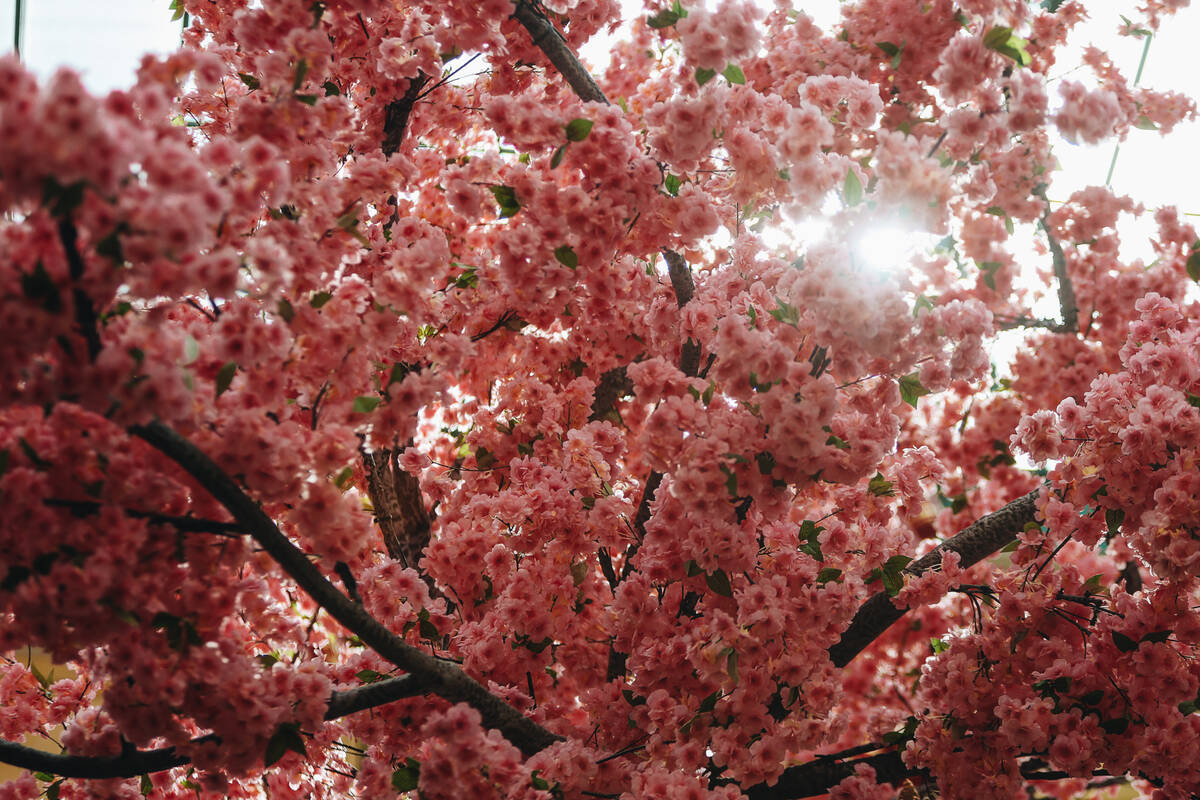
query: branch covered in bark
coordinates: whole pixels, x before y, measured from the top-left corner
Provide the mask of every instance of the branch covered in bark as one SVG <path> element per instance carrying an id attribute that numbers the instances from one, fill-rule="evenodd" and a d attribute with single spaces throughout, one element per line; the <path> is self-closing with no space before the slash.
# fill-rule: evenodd
<path id="1" fill-rule="evenodd" d="M 1010 503 L 998 510 L 982 517 L 919 559 L 909 564 L 905 571 L 917 576 L 939 565 L 946 550 L 961 555 L 961 568 L 966 569 L 994 553 L 1010 541 L 1029 523 L 1035 521 L 1037 489 Z M 836 667 L 843 667 L 906 613 L 907 609 L 896 608 L 887 592 L 883 591 L 872 596 L 861 606 L 839 641 L 828 650 L 831 660 Z"/>
<path id="2" fill-rule="evenodd" d="M 484 726 L 498 730 L 527 757 L 558 741 L 558 737 L 517 711 L 454 665 L 440 660 L 398 637 L 328 581 L 304 553 L 282 534 L 271 518 L 238 486 L 236 482 L 192 443 L 163 423 L 156 421 L 147 425 L 133 427 L 130 432 L 149 443 L 181 467 L 228 510 L 235 520 L 275 561 L 294 581 L 336 620 L 381 656 L 421 681 L 428 691 L 453 703 L 465 702 L 480 712 Z"/>
<path id="3" fill-rule="evenodd" d="M 513 16 L 530 34 L 533 44 L 539 48 L 566 80 L 576 94 L 585 101 L 608 104 L 607 99 L 595 81 L 568 46 L 563 36 L 548 19 L 539 5 L 527 0 L 516 0 Z"/>
<path id="4" fill-rule="evenodd" d="M 399 466 L 398 458 L 401 450 L 386 448 L 375 451 L 363 451 L 362 457 L 367 479 L 367 486 L 376 521 L 382 532 L 388 554 L 407 568 L 418 569 L 418 562 L 430 539 L 431 523 L 429 515 L 425 508 L 418 479 Z"/>
<path id="5" fill-rule="evenodd" d="M 68 778 L 95 779 L 128 778 L 171 769 L 190 763 L 190 759 L 172 747 L 144 751 L 130 750 L 116 756 L 100 757 L 49 753 L 0 739 L 0 761 L 20 768 Z M 332 693 L 324 719 L 328 721 L 405 698 L 428 693 L 429 687 L 413 675 L 405 675 Z M 219 739 L 212 734 L 192 739 L 192 744 L 201 744 Z"/>

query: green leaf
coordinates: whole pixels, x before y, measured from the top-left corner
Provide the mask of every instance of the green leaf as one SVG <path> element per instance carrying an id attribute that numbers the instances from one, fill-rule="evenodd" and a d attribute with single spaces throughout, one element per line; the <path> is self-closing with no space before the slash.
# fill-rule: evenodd
<path id="1" fill-rule="evenodd" d="M 1140 642 L 1165 643 L 1172 634 L 1172 630 L 1158 630 L 1146 634 L 1141 637 Z"/>
<path id="2" fill-rule="evenodd" d="M 768 310 L 769 315 L 778 321 L 794 327 L 798 327 L 799 316 L 797 307 L 791 305 L 776 297 L 779 307 L 773 310 Z"/>
<path id="3" fill-rule="evenodd" d="M 745 77 L 743 72 L 740 67 L 735 64 L 729 63 L 721 73 L 730 84 L 745 85 Z"/>
<path id="4" fill-rule="evenodd" d="M 1140 115 L 1134 123 L 1134 127 L 1144 130 L 1158 130 L 1158 125 L 1145 115 Z"/>
<path id="5" fill-rule="evenodd" d="M 333 482 L 338 489 L 344 491 L 348 486 L 353 475 L 353 468 L 349 466 L 345 466 L 335 477 Z"/>
<path id="6" fill-rule="evenodd" d="M 237 362 L 229 361 L 224 364 L 218 371 L 215 380 L 216 397 L 220 397 L 230 386 L 238 368 Z"/>
<path id="7" fill-rule="evenodd" d="M 738 484 L 736 472 L 723 465 L 719 467 L 726 476 L 726 481 L 725 483 L 727 491 L 731 498 L 738 496 Z"/>
<path id="8" fill-rule="evenodd" d="M 422 608 L 418 615 L 418 632 L 421 638 L 427 640 L 436 640 L 440 639 L 441 635 L 437 628 L 431 621 L 429 610 Z"/>
<path id="9" fill-rule="evenodd" d="M 1026 40 L 1014 35 L 1011 28 L 1002 26 L 996 26 L 991 28 L 983 35 L 983 42 L 984 46 L 1014 61 L 1020 66 L 1026 66 L 1031 62 L 1031 58 L 1025 48 L 1027 44 Z"/>
<path id="10" fill-rule="evenodd" d="M 140 775 L 140 782 L 139 787 L 140 793 L 144 796 L 149 794 L 154 789 L 153 784 L 148 774 Z"/>
<path id="11" fill-rule="evenodd" d="M 686 10 L 682 14 L 672 8 L 663 10 L 651 16 L 647 20 L 648 26 L 653 29 L 663 29 L 675 25 L 678 20 L 686 16 Z"/>
<path id="12" fill-rule="evenodd" d="M 1123 509 L 1105 509 L 1105 519 L 1109 536 L 1117 535 L 1120 531 L 1120 527 L 1125 517 L 1125 513 Z"/>
<path id="13" fill-rule="evenodd" d="M 729 577 L 724 570 L 719 569 L 714 572 L 706 575 L 706 583 L 709 589 L 721 596 L 730 597 L 734 595 Z"/>
<path id="14" fill-rule="evenodd" d="M 565 127 L 567 140 L 571 142 L 577 142 L 586 139 L 593 127 L 594 122 L 590 120 L 582 118 L 576 118 L 567 123 Z"/>
<path id="15" fill-rule="evenodd" d="M 734 683 L 738 683 L 738 655 L 736 651 L 731 651 L 727 658 L 727 673 Z"/>
<path id="16" fill-rule="evenodd" d="M 902 54 L 904 47 L 903 45 L 898 46 L 891 42 L 887 41 L 875 42 L 875 46 L 884 52 L 890 59 L 890 65 L 893 70 L 897 69 L 901 62 Z"/>
<path id="17" fill-rule="evenodd" d="M 61 786 L 64 779 L 59 779 L 45 788 L 45 795 L 48 800 L 59 800 Z"/>
<path id="18" fill-rule="evenodd" d="M 700 86 L 702 86 L 711 80 L 717 74 L 715 70 L 703 68 L 697 68 L 695 72 L 695 79 Z"/>
<path id="19" fill-rule="evenodd" d="M 690 559 L 684 563 L 685 573 L 688 577 L 693 577 L 705 574 L 703 569 L 701 569 L 695 560 Z"/>
<path id="20" fill-rule="evenodd" d="M 554 254 L 555 258 L 562 264 L 572 270 L 575 270 L 578 266 L 578 257 L 571 246 L 567 245 L 562 245 L 555 249 Z"/>
<path id="21" fill-rule="evenodd" d="M 1111 637 L 1116 647 L 1122 652 L 1128 653 L 1138 649 L 1138 642 L 1126 635 L 1116 631 L 1111 631 Z"/>
<path id="22" fill-rule="evenodd" d="M 1193 281 L 1200 282 L 1200 251 L 1194 251 L 1189 256 L 1186 262 L 1186 270 L 1187 274 Z"/>
<path id="23" fill-rule="evenodd" d="M 245 73 L 238 73 L 239 77 L 246 86 L 252 91 L 260 88 L 261 84 L 260 80 L 255 76 Z"/>
<path id="24" fill-rule="evenodd" d="M 820 569 L 816 577 L 817 584 L 823 585 L 831 581 L 840 579 L 843 570 L 831 567 L 825 567 Z"/>
<path id="25" fill-rule="evenodd" d="M 755 461 L 758 467 L 760 474 L 765 475 L 770 475 L 776 465 L 776 460 L 771 452 L 760 452 L 755 455 Z"/>
<path id="26" fill-rule="evenodd" d="M 1042 0 L 1041 7 L 1046 11 L 1050 13 L 1056 13 L 1058 10 L 1065 1 L 1066 0 Z"/>
<path id="27" fill-rule="evenodd" d="M 489 187 L 499 207 L 501 219 L 513 216 L 520 210 L 521 206 L 516 197 L 513 187 L 505 185 L 497 185 Z"/>
<path id="28" fill-rule="evenodd" d="M 416 790 L 419 784 L 420 762 L 408 757 L 404 765 L 393 771 L 391 783 L 394 790 L 401 793 Z"/>
<path id="29" fill-rule="evenodd" d="M 699 708 L 697 709 L 697 713 L 707 713 L 713 711 L 717 702 L 721 696 L 721 692 L 718 690 L 705 697 L 701 702 Z"/>
<path id="30" fill-rule="evenodd" d="M 285 322 L 289 323 L 294 319 L 296 314 L 293 305 L 286 299 L 281 299 L 278 304 L 277 309 L 278 314 Z"/>
<path id="31" fill-rule="evenodd" d="M 890 496 L 894 495 L 893 482 L 886 480 L 881 472 L 877 472 L 870 480 L 868 484 L 868 489 L 871 494 L 875 496 Z"/>
<path id="32" fill-rule="evenodd" d="M 934 306 L 933 302 L 925 294 L 919 294 L 914 305 L 913 314 L 914 318 L 919 316 L 919 313 L 922 309 L 927 310 L 932 310 Z"/>
<path id="33" fill-rule="evenodd" d="M 551 159 L 550 165 L 551 169 L 557 168 L 562 160 L 566 150 L 566 145 L 560 145 L 555 151 Z"/>
<path id="34" fill-rule="evenodd" d="M 307 60 L 302 58 L 297 65 L 294 75 L 293 86 L 293 90 L 296 91 L 300 88 L 304 81 L 308 71 L 309 67 Z"/>
<path id="35" fill-rule="evenodd" d="M 318 96 L 315 94 L 305 94 L 296 93 L 293 96 L 296 101 L 309 106 L 314 106 L 318 100 Z"/>
<path id="36" fill-rule="evenodd" d="M 197 341 L 191 335 L 187 335 L 184 344 L 184 356 L 182 364 L 187 365 L 192 363 L 198 358 L 199 352 L 199 346 Z"/>
<path id="37" fill-rule="evenodd" d="M 931 649 L 934 654 L 938 654 L 944 652 L 949 649 L 949 645 L 946 642 L 939 638 L 934 637 L 929 640 Z"/>
<path id="38" fill-rule="evenodd" d="M 538 775 L 541 770 L 534 770 L 531 775 L 531 786 L 535 789 L 545 791 L 550 789 L 551 785 L 548 781 Z"/>
<path id="39" fill-rule="evenodd" d="M 678 196 L 678 192 L 681 184 L 681 179 L 673 174 L 668 172 L 664 178 L 664 189 L 672 196 Z"/>
<path id="40" fill-rule="evenodd" d="M 315 309 L 321 309 L 332 297 L 332 293 L 328 291 L 321 291 L 316 293 L 310 298 L 309 305 Z"/>
<path id="41" fill-rule="evenodd" d="M 268 742 L 264 756 L 264 766 L 270 766 L 279 761 L 287 751 L 293 751 L 307 758 L 307 753 L 303 739 L 299 731 L 298 723 L 291 722 L 281 724 Z"/>
<path id="42" fill-rule="evenodd" d="M 341 93 L 339 88 L 333 81 L 326 81 L 322 86 L 325 92 L 325 96 L 337 96 Z"/>
<path id="43" fill-rule="evenodd" d="M 915 408 L 917 407 L 917 401 L 919 397 L 930 394 L 930 390 L 922 385 L 919 378 L 919 373 L 915 372 L 902 376 L 899 380 L 899 387 L 902 399 L 906 403 Z"/>
<path id="44" fill-rule="evenodd" d="M 994 291 L 996 288 L 995 275 L 1002 265 L 1000 262 L 985 261 L 987 262 L 978 262 L 978 266 L 983 275 L 983 281 L 986 286 Z"/>
<path id="45" fill-rule="evenodd" d="M 353 409 L 354 413 L 368 413 L 374 410 L 380 403 L 382 399 L 378 396 L 372 395 L 356 396 L 353 402 Z"/>
<path id="46" fill-rule="evenodd" d="M 823 562 L 823 556 L 819 540 L 819 534 L 825 529 L 806 519 L 801 525 L 798 536 L 800 543 L 799 550 L 819 562 Z"/>
<path id="47" fill-rule="evenodd" d="M 863 198 L 863 186 L 856 172 L 852 169 L 847 169 L 843 187 L 843 199 L 847 206 L 854 206 L 861 202 Z"/>
<path id="48" fill-rule="evenodd" d="M 850 446 L 846 441 L 835 435 L 830 434 L 825 443 L 828 446 L 832 446 L 840 450 L 849 450 Z"/>
<path id="49" fill-rule="evenodd" d="M 30 273 L 22 273 L 20 281 L 23 293 L 27 299 L 38 304 L 49 313 L 57 313 L 62 310 L 61 296 L 58 287 L 45 269 L 40 259 Z"/>

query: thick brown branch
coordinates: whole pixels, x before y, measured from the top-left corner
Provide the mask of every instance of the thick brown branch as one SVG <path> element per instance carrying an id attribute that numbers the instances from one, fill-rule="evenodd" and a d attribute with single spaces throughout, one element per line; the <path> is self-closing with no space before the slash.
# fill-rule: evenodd
<path id="1" fill-rule="evenodd" d="M 678 307 L 682 308 L 694 297 L 695 285 L 691 271 L 685 260 L 678 253 L 665 248 L 662 252 L 668 265 L 668 272 L 677 300 Z M 699 371 L 700 361 L 700 343 L 689 338 L 681 345 L 680 370 L 689 377 L 696 377 Z"/>
<path id="2" fill-rule="evenodd" d="M 188 764 L 191 760 L 172 747 L 144 751 L 132 751 L 109 757 L 93 757 L 48 753 L 8 741 L 0 740 L 0 761 L 20 768 L 70 778 L 95 779 L 128 778 L 166 770 Z M 324 719 L 329 721 L 405 698 L 426 694 L 430 688 L 410 674 L 332 693 Z M 219 739 L 212 734 L 191 740 L 194 745 Z"/>
<path id="3" fill-rule="evenodd" d="M 233 517 L 298 585 L 335 619 L 381 656 L 421 681 L 430 691 L 453 703 L 465 702 L 480 712 L 484 726 L 498 730 L 528 757 L 560 739 L 517 711 L 454 665 L 440 660 L 405 642 L 330 583 L 304 553 L 282 534 L 271 518 L 238 486 L 236 482 L 192 443 L 163 423 L 157 422 L 132 428 L 131 432 L 149 443 L 181 467 L 228 510 Z"/>
<path id="4" fill-rule="evenodd" d="M 964 569 L 991 555 L 1011 540 L 1029 523 L 1035 521 L 1035 501 L 1039 493 L 1035 490 L 1008 504 L 995 512 L 984 516 L 919 559 L 909 564 L 905 571 L 917 576 L 939 565 L 945 551 L 957 552 L 961 557 L 960 565 Z M 839 641 L 828 650 L 833 665 L 843 667 L 906 613 L 907 609 L 897 609 L 886 592 L 880 592 L 870 598 L 861 606 Z"/>
<path id="5" fill-rule="evenodd" d="M 382 150 L 386 157 L 397 152 L 403 140 L 412 110 L 424 87 L 430 79 L 426 73 L 419 71 L 417 75 L 411 79 L 404 95 L 400 98 L 389 103 L 385 110 L 385 116 L 382 145 Z"/>
<path id="6" fill-rule="evenodd" d="M 94 361 L 101 349 L 97 314 L 91 298 L 79 284 L 82 279 L 85 267 L 78 245 L 78 233 L 74 223 L 65 215 L 58 223 L 58 233 L 68 265 L 69 275 L 73 283 L 72 296 L 75 313 L 76 324 L 87 345 L 89 360 Z"/>
<path id="7" fill-rule="evenodd" d="M 533 44 L 538 47 L 566 80 L 576 95 L 585 101 L 608 104 L 607 99 L 595 81 L 570 49 L 562 35 L 535 4 L 524 0 L 516 0 L 513 16 L 529 33 Z"/>
<path id="8" fill-rule="evenodd" d="M 594 392 L 594 397 L 588 421 L 592 422 L 609 419 L 615 410 L 619 399 L 633 388 L 632 382 L 626 374 L 626 367 L 622 365 L 607 371 L 603 374 Z"/>
<path id="9" fill-rule="evenodd" d="M 405 567 L 418 569 L 418 563 L 430 538 L 431 524 L 429 515 L 425 508 L 418 479 L 400 467 L 398 457 L 401 449 L 385 449 L 375 451 L 364 450 L 362 457 L 366 474 L 368 491 L 376 520 L 382 532 L 387 552 Z"/>

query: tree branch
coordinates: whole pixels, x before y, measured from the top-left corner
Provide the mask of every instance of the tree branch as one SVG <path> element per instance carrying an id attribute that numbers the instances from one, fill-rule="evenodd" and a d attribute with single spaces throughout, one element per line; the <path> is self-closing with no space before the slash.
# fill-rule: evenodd
<path id="1" fill-rule="evenodd" d="M 425 508 L 418 479 L 399 466 L 398 457 L 402 449 L 385 449 L 375 451 L 363 450 L 362 458 L 366 474 L 368 491 L 376 521 L 381 529 L 388 554 L 407 568 L 418 569 L 418 562 L 430 539 L 431 523 L 429 515 Z"/>
<path id="2" fill-rule="evenodd" d="M 961 567 L 965 569 L 991 555 L 1008 542 L 1030 522 L 1035 521 L 1037 489 L 1010 503 L 998 510 L 982 517 L 919 559 L 909 564 L 904 571 L 917 576 L 939 565 L 944 552 L 953 551 L 961 556 Z M 833 666 L 844 667 L 909 609 L 897 609 L 887 592 L 879 592 L 867 600 L 859 609 L 839 641 L 828 650 Z"/>
<path id="3" fill-rule="evenodd" d="M 236 482 L 192 443 L 162 422 L 156 421 L 147 425 L 132 427 L 131 432 L 153 446 L 181 467 L 226 508 L 243 529 L 269 554 L 290 577 L 336 620 L 381 656 L 417 678 L 429 691 L 453 703 L 465 702 L 480 712 L 484 726 L 498 730 L 527 757 L 561 739 L 510 706 L 456 666 L 440 660 L 409 644 L 389 630 L 329 582 L 303 552 L 282 534 L 271 518 L 238 486 Z"/>
<path id="4" fill-rule="evenodd" d="M 383 134 L 382 149 L 386 158 L 398 151 L 404 137 L 412 110 L 424 87 L 430 79 L 426 73 L 419 71 L 417 75 L 410 79 L 404 95 L 400 98 L 389 103 L 386 108 Z"/>
<path id="5" fill-rule="evenodd" d="M 190 763 L 190 758 L 181 754 L 173 747 L 142 751 L 136 750 L 109 757 L 95 757 L 48 753 L 5 740 L 0 740 L 0 762 L 32 771 L 38 771 L 68 778 L 95 779 L 128 778 L 171 769 Z M 324 719 L 329 721 L 401 699 L 426 694 L 430 687 L 412 675 L 404 675 L 332 693 Z M 193 738 L 192 745 L 220 740 L 214 734 Z"/>
<path id="6" fill-rule="evenodd" d="M 92 299 L 83 288 L 79 286 L 85 267 L 82 257 L 78 248 L 78 231 L 67 213 L 58 222 L 58 233 L 68 265 L 69 275 L 73 284 L 72 296 L 77 326 L 86 343 L 90 362 L 94 361 L 102 348 L 98 326 L 98 318 Z"/>
<path id="7" fill-rule="evenodd" d="M 585 101 L 608 104 L 608 100 L 594 80 L 567 45 L 564 37 L 546 17 L 540 6 L 528 0 L 516 0 L 513 16 L 529 33 L 533 44 L 538 47 L 566 80 L 576 94 Z"/>

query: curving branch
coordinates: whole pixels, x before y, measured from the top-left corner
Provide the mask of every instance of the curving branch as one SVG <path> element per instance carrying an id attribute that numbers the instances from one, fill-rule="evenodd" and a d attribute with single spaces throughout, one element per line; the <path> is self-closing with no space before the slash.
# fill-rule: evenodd
<path id="1" fill-rule="evenodd" d="M 940 564 L 944 552 L 953 551 L 961 556 L 961 567 L 965 569 L 988 557 L 1014 538 L 1027 524 L 1036 520 L 1036 500 L 1039 490 L 1034 490 L 990 514 L 984 516 L 906 567 L 905 571 L 918 576 Z M 905 614 L 908 608 L 898 610 L 885 590 L 874 595 L 861 606 L 839 641 L 828 650 L 833 665 L 845 667 L 865 648 Z"/>
<path id="2" fill-rule="evenodd" d="M 228 510 L 235 520 L 275 561 L 294 581 L 336 620 L 381 656 L 421 681 L 428 691 L 453 703 L 465 702 L 480 712 L 484 726 L 498 730 L 527 757 L 561 739 L 523 715 L 469 676 L 458 666 L 440 660 L 398 637 L 328 581 L 303 552 L 280 532 L 274 522 L 236 482 L 191 442 L 162 422 L 156 421 L 146 425 L 132 427 L 130 432 L 153 446 L 181 467 Z"/>
<path id="3" fill-rule="evenodd" d="M 367 480 L 367 487 L 377 523 L 381 529 L 388 554 L 407 568 L 418 569 L 418 562 L 430 539 L 431 521 L 425 506 L 418 479 L 400 466 L 398 460 L 401 448 L 386 448 L 372 452 L 364 448 L 362 458 Z"/>
<path id="4" fill-rule="evenodd" d="M 1043 328 L 1055 333 L 1078 335 L 1078 306 L 1071 279 L 1068 272 L 1065 255 L 1061 245 L 1051 230 L 1049 202 L 1046 197 L 1044 188 L 1039 188 L 1032 192 L 1046 203 L 1045 209 L 1038 222 L 1038 226 L 1045 234 L 1052 259 L 1053 272 L 1055 277 L 1062 321 L 1058 322 L 1048 319 L 1025 316 L 1005 321 L 997 327 L 1001 330 L 1009 330 L 1019 328 Z"/>
<path id="5" fill-rule="evenodd" d="M 172 747 L 143 751 L 131 750 L 116 756 L 99 757 L 49 753 L 0 739 L 0 762 L 28 770 L 42 772 L 66 778 L 97 779 L 130 778 L 187 765 L 191 759 Z M 426 694 L 429 690 L 428 685 L 412 675 L 405 675 L 332 693 L 324 719 L 329 721 L 401 699 Z M 190 740 L 192 744 L 201 744 L 220 739 L 210 734 Z"/>
<path id="6" fill-rule="evenodd" d="M 516 0 L 512 16 L 528 31 L 534 44 L 543 52 L 580 98 L 586 101 L 608 104 L 607 99 L 595 81 L 568 46 L 563 36 L 549 20 L 538 3 L 527 0 Z"/>

